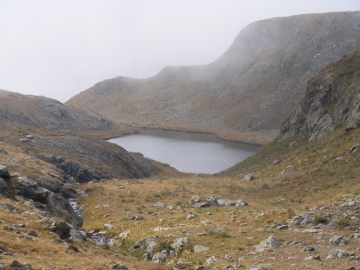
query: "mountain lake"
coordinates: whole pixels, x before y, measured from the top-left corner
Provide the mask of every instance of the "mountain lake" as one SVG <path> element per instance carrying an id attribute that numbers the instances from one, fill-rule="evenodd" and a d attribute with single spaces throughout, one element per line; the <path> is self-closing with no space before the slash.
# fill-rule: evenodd
<path id="1" fill-rule="evenodd" d="M 154 130 L 145 130 L 140 133 L 129 135 L 109 140 L 109 141 L 118 145 L 130 152 L 141 152 L 145 157 L 168 164 L 173 167 L 182 172 L 197 173 L 214 174 L 229 168 L 255 153 L 261 147 L 242 143 L 225 141 L 217 138 L 215 135 L 172 131 Z"/>

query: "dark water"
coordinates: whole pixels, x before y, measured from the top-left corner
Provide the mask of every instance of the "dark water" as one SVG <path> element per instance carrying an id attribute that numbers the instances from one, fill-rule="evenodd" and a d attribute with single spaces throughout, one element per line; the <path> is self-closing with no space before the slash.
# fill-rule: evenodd
<path id="1" fill-rule="evenodd" d="M 146 130 L 139 134 L 130 135 L 108 140 L 119 145 L 131 152 L 140 152 L 146 157 L 168 164 L 181 172 L 204 173 L 211 174 L 219 172 L 228 168 L 234 165 L 255 153 L 261 147 L 241 143 L 229 142 L 218 139 L 214 135 L 156 130 Z"/>

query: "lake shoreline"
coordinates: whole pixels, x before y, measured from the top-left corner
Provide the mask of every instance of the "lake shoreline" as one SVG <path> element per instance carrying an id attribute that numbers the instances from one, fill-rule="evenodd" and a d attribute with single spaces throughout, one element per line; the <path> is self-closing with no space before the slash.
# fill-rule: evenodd
<path id="1" fill-rule="evenodd" d="M 143 154 L 145 158 L 153 159 L 160 162 L 169 164 L 181 172 L 190 173 L 211 174 L 218 173 L 235 165 L 253 154 L 261 148 L 261 146 L 247 143 L 226 141 L 219 138 L 214 134 L 210 134 L 203 132 L 182 132 L 170 130 L 156 129 L 144 129 L 131 136 L 120 136 L 109 140 L 109 142 L 117 144 L 130 152 L 139 152 Z"/>
<path id="2" fill-rule="evenodd" d="M 215 131 L 199 129 L 180 128 L 176 128 L 158 127 L 157 128 L 144 126 L 132 126 L 125 124 L 121 124 L 117 130 L 110 130 L 108 135 L 105 130 L 102 134 L 98 136 L 98 139 L 104 140 L 108 140 L 129 135 L 140 133 L 145 130 L 154 130 L 169 131 L 190 133 L 199 134 L 204 134 L 213 135 L 219 139 L 224 141 L 231 142 L 242 143 L 257 146 L 265 146 L 276 138 L 279 134 L 279 132 L 274 130 L 272 131 L 245 131 L 219 130 Z"/>

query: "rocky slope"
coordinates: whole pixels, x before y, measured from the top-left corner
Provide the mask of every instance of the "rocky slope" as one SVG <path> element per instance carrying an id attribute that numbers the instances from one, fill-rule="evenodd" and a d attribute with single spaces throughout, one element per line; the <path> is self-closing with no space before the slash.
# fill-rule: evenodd
<path id="1" fill-rule="evenodd" d="M 154 77 L 146 79 L 136 79 L 120 77 L 100 82 L 69 100 L 66 104 L 96 110 L 112 120 L 138 125 L 179 129 L 205 130 L 209 131 L 226 130 L 277 131 L 282 123 L 304 95 L 307 81 L 327 64 L 339 58 L 344 54 L 360 48 L 360 12 L 337 12 L 339 13 L 313 14 L 269 19 L 252 23 L 242 30 L 228 50 L 218 59 L 211 64 L 200 66 L 167 67 Z"/>
<path id="2" fill-rule="evenodd" d="M 348 131 L 360 126 L 360 51 L 356 51 L 352 53 L 345 55 L 339 60 L 328 65 L 317 74 L 309 81 L 304 99 L 299 104 L 291 116 L 282 124 L 281 131 L 283 134 L 283 140 L 294 135 L 304 133 L 310 135 L 310 141 L 320 138 L 334 131 L 336 127 L 343 126 Z"/>
<path id="3" fill-rule="evenodd" d="M 103 117 L 94 111 L 87 109 L 83 109 L 67 106 L 55 100 L 41 96 L 24 95 L 3 90 L 0 90 L 0 117 L 2 122 L 41 128 L 65 129 L 70 130 L 90 130 L 115 129 L 114 124 L 109 120 Z"/>

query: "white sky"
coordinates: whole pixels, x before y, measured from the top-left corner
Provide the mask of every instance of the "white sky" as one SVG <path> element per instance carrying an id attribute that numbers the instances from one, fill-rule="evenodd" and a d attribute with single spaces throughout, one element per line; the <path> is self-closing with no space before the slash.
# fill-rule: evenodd
<path id="1" fill-rule="evenodd" d="M 226 51 L 242 28 L 254 21 L 275 17 L 299 14 L 360 10 L 360 0 L 186 0 L 38 0 L 0 0 L 0 89 L 26 94 L 43 95 L 64 102 L 81 91 L 90 87 L 102 80 L 119 76 L 125 76 L 137 78 L 146 78 L 156 75 L 164 66 L 198 65 L 210 63 Z"/>

